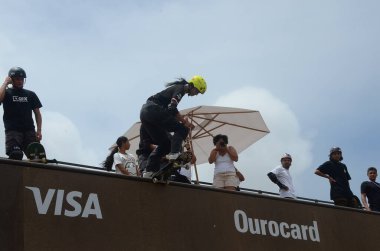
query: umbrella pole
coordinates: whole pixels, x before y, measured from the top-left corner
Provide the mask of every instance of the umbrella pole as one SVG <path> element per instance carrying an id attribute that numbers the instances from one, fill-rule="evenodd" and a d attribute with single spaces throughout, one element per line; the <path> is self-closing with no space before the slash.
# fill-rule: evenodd
<path id="1" fill-rule="evenodd" d="M 190 128 L 189 138 L 191 150 L 193 154 L 194 154 L 192 142 L 192 131 Z M 192 164 L 194 165 L 194 167 L 196 178 L 196 184 L 199 184 L 199 179 L 197 169 L 196 163 Z"/>

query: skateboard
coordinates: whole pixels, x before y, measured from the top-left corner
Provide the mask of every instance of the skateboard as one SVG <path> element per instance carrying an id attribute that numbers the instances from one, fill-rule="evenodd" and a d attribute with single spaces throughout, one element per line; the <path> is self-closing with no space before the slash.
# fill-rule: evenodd
<path id="1" fill-rule="evenodd" d="M 47 163 L 46 154 L 45 150 L 43 145 L 38 142 L 33 142 L 27 146 L 25 153 L 29 161 L 36 162 Z"/>
<path id="2" fill-rule="evenodd" d="M 192 153 L 190 151 L 186 151 L 186 152 L 181 153 L 177 159 L 173 160 L 168 160 L 166 159 L 165 163 L 161 166 L 160 170 L 153 174 L 152 179 L 153 183 L 164 183 L 168 184 L 170 176 L 178 169 L 180 168 L 187 163 L 191 161 L 192 157 Z"/>

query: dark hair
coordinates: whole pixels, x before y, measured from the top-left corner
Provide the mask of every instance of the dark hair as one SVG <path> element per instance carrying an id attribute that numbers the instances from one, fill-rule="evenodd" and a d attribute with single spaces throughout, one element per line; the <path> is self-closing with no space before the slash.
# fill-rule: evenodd
<path id="1" fill-rule="evenodd" d="M 213 140 L 213 144 L 216 145 L 217 142 L 221 139 L 223 140 L 225 144 L 228 144 L 228 137 L 225 135 L 219 134 L 215 136 L 214 136 Z"/>
<path id="2" fill-rule="evenodd" d="M 117 140 L 116 142 L 116 146 L 115 146 L 107 157 L 105 161 L 102 164 L 102 165 L 107 171 L 111 171 L 112 167 L 114 161 L 113 156 L 117 151 L 118 153 L 118 148 L 122 146 L 122 144 L 128 141 L 128 138 L 124 136 L 120 136 Z"/>
<path id="3" fill-rule="evenodd" d="M 377 169 L 374 167 L 369 167 L 367 171 L 367 175 L 370 171 L 375 171 L 377 174 Z"/>
<path id="4" fill-rule="evenodd" d="M 169 87 L 175 85 L 181 84 L 183 85 L 190 84 L 183 78 L 178 78 L 178 80 L 176 81 L 165 84 L 165 87 Z"/>

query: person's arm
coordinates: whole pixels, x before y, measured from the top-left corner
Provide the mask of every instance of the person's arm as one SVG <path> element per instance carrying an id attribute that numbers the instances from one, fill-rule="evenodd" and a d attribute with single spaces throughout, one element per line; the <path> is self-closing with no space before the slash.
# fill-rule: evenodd
<path id="1" fill-rule="evenodd" d="M 216 148 L 214 148 L 211 152 L 209 157 L 208 160 L 210 164 L 213 164 L 215 162 L 217 154 L 218 153 Z"/>
<path id="2" fill-rule="evenodd" d="M 236 162 L 238 161 L 238 156 L 237 152 L 235 148 L 231 146 L 228 146 L 226 149 L 226 150 L 229 155 L 231 159 L 232 160 Z"/>
<path id="3" fill-rule="evenodd" d="M 366 210 L 371 211 L 371 209 L 369 207 L 367 200 L 366 193 L 361 193 L 361 199 L 362 203 Z"/>
<path id="4" fill-rule="evenodd" d="M 178 112 L 176 115 L 176 119 L 184 125 L 189 128 L 193 130 L 195 127 L 188 119 L 188 118 L 182 115 Z"/>
<path id="5" fill-rule="evenodd" d="M 286 191 L 290 189 L 285 185 L 280 182 L 277 178 L 277 177 L 274 173 L 270 172 L 267 175 L 272 182 L 278 185 L 280 189 L 282 189 Z"/>
<path id="6" fill-rule="evenodd" d="M 42 140 L 42 116 L 39 108 L 37 108 L 33 110 L 35 117 L 37 127 L 36 134 L 37 139 L 40 141 Z"/>
<path id="7" fill-rule="evenodd" d="M 335 183 L 336 182 L 335 179 L 334 179 L 330 176 L 329 175 L 324 173 L 317 169 L 315 170 L 315 174 L 324 178 L 328 179 L 331 183 Z"/>
<path id="8" fill-rule="evenodd" d="M 3 102 L 5 96 L 5 92 L 8 85 L 12 83 L 12 79 L 10 77 L 6 77 L 3 83 L 0 87 L 0 102 Z"/>
<path id="9" fill-rule="evenodd" d="M 116 164 L 115 167 L 122 173 L 126 175 L 130 175 L 127 169 L 122 166 L 122 164 Z"/>

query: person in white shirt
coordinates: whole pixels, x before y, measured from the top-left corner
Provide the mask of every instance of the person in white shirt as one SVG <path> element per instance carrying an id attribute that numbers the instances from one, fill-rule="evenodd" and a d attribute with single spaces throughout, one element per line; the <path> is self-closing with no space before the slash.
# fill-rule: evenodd
<path id="1" fill-rule="evenodd" d="M 279 193 L 280 197 L 285 198 L 297 199 L 296 198 L 295 191 L 291 176 L 289 170 L 290 167 L 292 162 L 292 158 L 290 154 L 285 153 L 281 158 L 281 165 L 277 167 L 267 174 L 269 178 L 271 181 L 279 186 Z"/>
<path id="2" fill-rule="evenodd" d="M 139 176 L 139 171 L 136 159 L 132 154 L 125 152 L 130 149 L 130 144 L 127 138 L 121 135 L 116 142 L 116 146 L 111 152 L 103 163 L 103 167 L 108 171 L 112 171 L 112 166 L 118 174 L 123 174 L 131 176 Z"/>
<path id="3" fill-rule="evenodd" d="M 238 161 L 238 155 L 236 150 L 233 146 L 228 146 L 228 136 L 219 134 L 213 138 L 213 142 L 215 147 L 211 152 L 208 160 L 210 164 L 215 163 L 214 173 L 213 186 L 219 188 L 223 188 L 229 190 L 233 190 L 235 191 L 239 184 L 239 180 L 236 175 L 236 169 L 233 163 Z"/>

